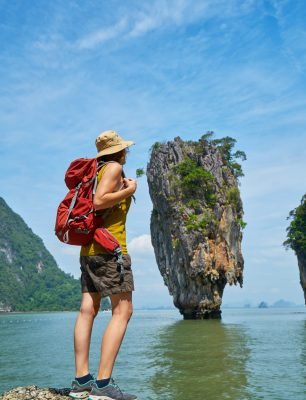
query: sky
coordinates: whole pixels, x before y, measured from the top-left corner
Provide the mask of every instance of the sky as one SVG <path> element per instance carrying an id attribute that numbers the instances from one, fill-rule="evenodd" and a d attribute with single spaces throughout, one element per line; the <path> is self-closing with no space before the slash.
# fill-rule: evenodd
<path id="1" fill-rule="evenodd" d="M 243 288 L 226 286 L 222 304 L 257 304 L 263 300 L 271 304 L 281 298 L 303 305 L 296 255 L 290 250 L 286 251 L 282 243 L 286 238 L 289 211 L 298 206 L 306 188 L 305 170 L 306 164 L 306 3 L 302 0 L 244 0 L 189 0 L 111 1 L 33 0 L 29 1 L 0 0 L 0 194 L 14 211 L 21 215 L 34 232 L 41 237 L 61 269 L 79 278 L 79 248 L 62 244 L 54 235 L 56 209 L 66 192 L 63 176 L 72 159 L 95 156 L 95 138 L 102 131 L 115 128 L 124 139 L 136 141 L 128 156 L 125 171 L 128 176 L 135 178 L 137 168 L 145 168 L 149 158 L 149 149 L 155 141 L 168 141 L 179 135 L 183 140 L 198 140 L 206 131 L 214 131 L 217 139 L 229 135 L 237 140 L 235 150 L 245 151 L 248 160 L 241 162 L 245 176 L 240 179 L 240 188 L 247 225 L 243 232 L 242 250 L 245 263 Z M 145 176 L 138 179 L 136 202 L 132 204 L 127 221 L 127 246 L 132 258 L 135 283 L 134 302 L 135 307 L 172 306 L 172 300 L 159 273 L 150 239 L 150 215 L 152 208 Z"/>

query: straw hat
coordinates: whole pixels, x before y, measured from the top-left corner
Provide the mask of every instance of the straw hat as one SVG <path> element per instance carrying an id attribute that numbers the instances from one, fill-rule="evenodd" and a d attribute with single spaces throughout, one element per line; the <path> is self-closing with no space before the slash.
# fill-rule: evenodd
<path id="1" fill-rule="evenodd" d="M 134 144 L 136 144 L 132 141 L 127 141 L 122 139 L 116 131 L 110 130 L 102 132 L 98 137 L 97 137 L 95 142 L 97 149 L 98 153 L 97 153 L 96 157 L 99 157 L 104 155 L 111 154 L 118 152 Z"/>

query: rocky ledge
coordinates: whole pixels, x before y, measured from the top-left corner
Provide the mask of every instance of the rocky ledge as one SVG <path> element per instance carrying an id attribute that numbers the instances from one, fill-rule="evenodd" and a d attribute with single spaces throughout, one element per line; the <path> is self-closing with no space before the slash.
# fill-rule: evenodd
<path id="1" fill-rule="evenodd" d="M 234 155 L 231 151 L 236 140 L 229 137 L 215 140 L 211 140 L 212 132 L 202 136 L 199 141 L 184 141 L 179 137 L 166 143 L 155 143 L 152 147 L 151 155 L 146 172 L 153 209 L 151 216 L 151 238 L 158 267 L 175 305 L 186 319 L 220 318 L 223 291 L 226 284 L 242 284 L 244 262 L 241 250 L 242 230 L 246 224 L 243 220 L 243 208 L 238 185 L 238 177 L 243 175 L 240 164 L 236 163 L 238 158 L 246 159 L 244 152 L 238 150 Z"/>
<path id="2" fill-rule="evenodd" d="M 69 392 L 69 388 L 55 389 L 57 388 L 41 388 L 32 384 L 31 386 L 22 387 L 18 387 L 10 390 L 0 395 L 0 400 L 33 400 L 37 399 L 42 400 L 70 400 L 72 399 L 68 396 Z"/>

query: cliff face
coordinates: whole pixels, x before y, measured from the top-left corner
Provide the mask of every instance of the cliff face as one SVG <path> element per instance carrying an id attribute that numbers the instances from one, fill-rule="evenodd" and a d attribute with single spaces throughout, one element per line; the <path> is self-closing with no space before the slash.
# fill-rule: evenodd
<path id="1" fill-rule="evenodd" d="M 298 264 L 300 275 L 300 283 L 302 287 L 304 293 L 305 305 L 306 303 L 306 252 L 297 252 L 297 256 Z"/>
<path id="2" fill-rule="evenodd" d="M 158 143 L 153 146 L 150 160 L 147 166 L 147 176 L 150 194 L 153 204 L 150 227 L 152 242 L 158 267 L 175 305 L 186 318 L 220 318 L 223 291 L 226 283 L 242 286 L 244 261 L 241 251 L 243 209 L 236 177 L 217 146 L 206 140 L 184 142 L 178 137 L 164 145 Z"/>
<path id="3" fill-rule="evenodd" d="M 283 243 L 286 249 L 291 248 L 295 253 L 297 257 L 300 277 L 300 282 L 304 293 L 305 305 L 306 303 L 306 192 L 301 199 L 300 205 L 294 209 L 289 212 L 287 219 L 291 219 L 290 225 L 287 228 L 287 239 Z"/>

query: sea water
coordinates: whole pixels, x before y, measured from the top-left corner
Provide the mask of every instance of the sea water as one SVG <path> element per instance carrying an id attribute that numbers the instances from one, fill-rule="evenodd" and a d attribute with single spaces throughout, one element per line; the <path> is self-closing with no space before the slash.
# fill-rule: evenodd
<path id="1" fill-rule="evenodd" d="M 247 399 L 306 400 L 306 309 L 302 308 L 270 309 L 224 309 L 221 320 L 184 321 L 177 310 L 135 310 L 129 325 L 114 368 L 113 376 L 122 389 L 138 395 L 139 400 L 217 400 L 221 399 L 240 400 Z M 74 375 L 73 331 L 77 312 L 55 312 L 53 313 L 5 313 L 0 315 L 0 363 L 1 367 L 0 388 L 1 393 L 14 387 L 32 385 L 61 388 L 69 387 Z M 111 316 L 110 312 L 101 312 L 96 318 L 93 329 L 90 353 L 90 371 L 96 375 L 98 366 L 101 340 L 104 330 Z"/>

